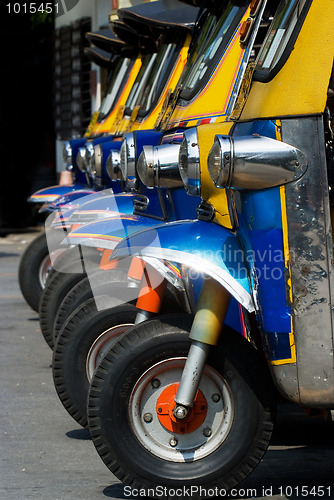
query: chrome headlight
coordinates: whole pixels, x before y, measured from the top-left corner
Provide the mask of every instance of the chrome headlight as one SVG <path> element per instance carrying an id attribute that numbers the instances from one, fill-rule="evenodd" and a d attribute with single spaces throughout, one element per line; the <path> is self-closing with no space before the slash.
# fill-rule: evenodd
<path id="1" fill-rule="evenodd" d="M 102 170 L 103 156 L 103 152 L 102 148 L 100 144 L 98 144 L 94 146 L 94 155 L 92 159 L 93 163 L 92 165 L 92 169 L 94 168 L 96 176 L 101 178 L 102 176 Z"/>
<path id="2" fill-rule="evenodd" d="M 79 169 L 83 172 L 87 172 L 86 164 L 85 159 L 86 155 L 86 151 L 85 147 L 80 147 L 77 154 L 76 161 Z"/>
<path id="3" fill-rule="evenodd" d="M 85 145 L 86 152 L 85 157 L 85 161 L 87 172 L 91 174 L 93 176 L 95 176 L 95 168 L 94 147 L 93 143 L 89 142 Z"/>
<path id="4" fill-rule="evenodd" d="M 184 138 L 180 147 L 179 156 L 179 168 L 181 177 L 186 189 L 187 193 L 191 195 L 198 196 L 200 195 L 200 163 L 197 130 L 195 127 L 184 131 Z"/>
<path id="5" fill-rule="evenodd" d="M 65 167 L 70 168 L 68 167 L 73 168 L 72 157 L 72 149 L 70 141 L 65 141 L 63 145 L 63 162 L 64 160 Z"/>
<path id="6" fill-rule="evenodd" d="M 212 180 L 218 188 L 226 188 L 256 190 L 282 185 L 300 178 L 305 172 L 307 168 L 307 160 L 305 155 L 295 147 L 280 141 L 261 136 L 250 136 L 234 137 L 217 135 L 208 157 L 208 169 Z"/>
<path id="7" fill-rule="evenodd" d="M 133 189 L 137 188 L 137 182 L 135 165 L 136 161 L 135 142 L 134 134 L 129 132 L 124 138 L 120 151 L 120 169 L 122 177 L 126 182 L 128 188 Z"/>
<path id="8" fill-rule="evenodd" d="M 170 188 L 182 186 L 182 182 L 178 166 L 178 160 L 180 145 L 176 144 L 164 144 L 166 145 L 154 146 L 144 146 L 137 163 L 137 172 L 142 182 L 148 187 L 159 187 Z"/>
<path id="9" fill-rule="evenodd" d="M 121 174 L 120 163 L 120 151 L 116 150 L 111 150 L 106 162 L 106 169 L 107 173 L 111 180 L 121 180 L 122 176 Z"/>

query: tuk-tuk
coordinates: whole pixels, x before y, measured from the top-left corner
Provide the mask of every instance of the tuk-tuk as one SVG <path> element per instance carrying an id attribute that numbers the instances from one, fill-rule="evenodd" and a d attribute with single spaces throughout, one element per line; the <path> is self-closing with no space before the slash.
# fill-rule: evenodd
<path id="1" fill-rule="evenodd" d="M 333 161 L 333 67 L 334 39 L 332 33 L 334 6 L 331 1 L 281 0 L 255 62 L 248 64 L 237 100 L 227 122 L 219 125 L 203 124 L 192 130 L 192 142 L 185 137 L 180 151 L 179 168 L 188 193 L 200 193 L 206 205 L 196 221 L 177 221 L 129 235 L 117 245 L 112 255 L 115 259 L 135 257 L 174 263 L 175 273 L 184 280 L 185 287 L 202 276 L 203 284 L 194 318 L 184 315 L 165 315 L 135 326 L 122 335 L 101 361 L 92 380 L 88 405 L 89 426 L 94 444 L 104 463 L 127 487 L 154 497 L 171 495 L 177 490 L 178 497 L 224 495 L 249 475 L 262 458 L 269 444 L 274 424 L 276 387 L 282 397 L 299 404 L 307 411 L 332 414 L 334 407 L 332 302 L 333 285 L 332 272 L 333 247 L 331 217 L 331 185 Z M 247 339 L 223 324 L 231 297 L 240 303 Z"/>
<path id="2" fill-rule="evenodd" d="M 188 197 L 181 186 L 182 180 L 176 168 L 177 155 L 187 124 L 178 124 L 177 128 L 168 129 L 167 122 L 175 115 L 170 112 L 172 103 L 179 119 L 181 112 L 177 107 L 183 107 L 183 122 L 189 121 L 196 107 L 196 96 L 207 103 L 211 94 L 211 107 L 203 108 L 200 116 L 197 108 L 197 121 L 207 123 L 207 113 L 216 114 L 212 119 L 222 121 L 226 120 L 226 110 L 231 108 L 237 94 L 236 89 L 240 86 L 246 62 L 250 59 L 257 35 L 269 26 L 264 21 L 270 14 L 270 9 L 264 13 L 265 4 L 252 9 L 249 2 L 229 2 L 225 7 L 218 2 L 212 2 L 202 17 L 190 51 L 190 56 L 181 85 L 187 84 L 185 94 L 178 88 L 159 123 L 163 124 L 164 133 L 160 145 L 154 148 L 154 152 L 164 152 L 164 161 L 160 161 L 161 169 L 154 165 L 154 183 L 146 182 L 143 157 L 146 149 L 141 134 L 128 134 L 125 138 L 121 150 L 123 178 L 131 182 L 141 177 L 142 187 L 134 198 L 134 213 L 120 215 L 117 204 L 120 196 L 105 198 L 105 205 L 108 209 L 111 217 L 105 220 L 103 212 L 99 222 L 84 225 L 70 232 L 66 239 L 69 244 L 80 244 L 80 261 L 84 258 L 88 281 L 83 274 L 82 284 L 74 283 L 78 276 L 73 275 L 73 293 L 65 288 L 71 278 L 63 277 L 64 290 L 67 295 L 50 321 L 50 311 L 55 309 L 54 293 L 60 294 L 59 278 L 56 289 L 51 290 L 51 278 L 43 294 L 50 306 L 41 327 L 49 344 L 56 342 L 53 359 L 53 371 L 55 384 L 59 397 L 70 414 L 82 425 L 87 425 L 86 410 L 86 395 L 89 381 L 100 359 L 107 348 L 124 329 L 124 322 L 129 327 L 129 319 L 137 323 L 144 320 L 162 310 L 176 311 L 181 309 L 190 312 L 194 304 L 186 295 L 183 284 L 178 288 L 177 279 L 173 281 L 172 293 L 170 288 L 159 287 L 161 276 L 156 280 L 152 279 L 153 267 L 150 271 L 150 285 L 140 267 L 139 278 L 134 279 L 132 262 L 129 268 L 130 276 L 125 270 L 124 279 L 120 282 L 118 268 L 104 256 L 126 235 L 144 228 L 157 226 L 159 222 L 196 217 L 196 212 L 190 210 L 194 200 L 197 206 L 201 201 L 200 197 Z M 137 309 L 113 310 L 111 301 L 99 301 L 97 296 L 101 291 L 101 283 L 95 285 L 97 266 L 92 266 L 85 257 L 86 251 L 93 248 L 105 249 L 100 267 L 110 272 L 101 278 L 103 293 L 121 302 L 120 295 L 124 297 L 124 287 L 131 285 L 131 292 L 127 289 L 127 299 L 133 301 Z M 98 218 L 102 210 L 90 209 L 93 203 L 84 205 L 69 217 L 68 223 L 80 223 L 90 214 Z M 244 329 L 239 318 L 238 303 L 232 300 L 225 320 L 243 335 Z M 236 35 L 251 14 L 252 29 L 241 45 Z M 80 289 L 83 297 L 81 303 L 75 302 L 76 308 L 69 317 L 69 297 L 80 296 L 74 291 Z M 134 151 L 141 145 L 143 152 L 139 159 L 136 173 L 134 168 L 135 158 Z M 219 99 L 223 112 L 219 111 L 216 94 L 217 88 L 221 88 Z M 88 304 L 87 289 L 96 299 Z M 228 84 L 224 78 L 226 74 L 232 80 Z M 111 311 L 96 311 L 96 303 L 98 309 L 106 308 Z M 58 317 L 63 318 L 63 326 L 59 325 Z M 123 323 L 115 325 L 115 317 L 119 323 L 123 317 Z M 111 328 L 105 328 L 108 320 Z M 160 209 L 155 207 L 160 200 Z M 66 310 L 68 319 L 64 321 Z"/>

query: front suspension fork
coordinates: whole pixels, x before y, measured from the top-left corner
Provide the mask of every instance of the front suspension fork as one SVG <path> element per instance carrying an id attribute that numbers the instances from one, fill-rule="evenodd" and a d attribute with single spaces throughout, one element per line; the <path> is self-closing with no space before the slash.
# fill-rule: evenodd
<path id="1" fill-rule="evenodd" d="M 216 281 L 211 278 L 207 278 L 204 282 L 198 302 L 196 312 L 190 333 L 190 338 L 192 341 L 175 399 L 176 404 L 173 411 L 175 417 L 179 420 L 186 418 L 190 409 L 193 405 L 211 346 L 219 344 L 218 343 L 229 304 L 230 296 L 229 292 Z"/>

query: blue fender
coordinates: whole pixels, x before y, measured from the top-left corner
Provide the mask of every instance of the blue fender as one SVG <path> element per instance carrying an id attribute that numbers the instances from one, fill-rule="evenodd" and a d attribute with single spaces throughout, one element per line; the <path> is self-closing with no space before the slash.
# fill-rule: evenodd
<path id="1" fill-rule="evenodd" d="M 155 227 L 161 225 L 161 221 L 151 218 L 133 215 L 132 210 L 127 214 L 119 214 L 109 218 L 83 225 L 81 227 L 70 232 L 62 244 L 73 245 L 79 245 L 108 249 L 113 250 L 121 240 L 138 231 Z"/>
<path id="2" fill-rule="evenodd" d="M 135 256 L 150 257 L 174 262 L 178 264 L 183 264 L 200 272 L 209 275 L 227 289 L 236 300 L 250 312 L 255 310 L 250 290 L 249 275 L 243 252 L 234 233 L 224 227 L 211 223 L 195 220 L 168 223 L 144 230 L 137 226 L 139 231 L 122 239 L 115 249 L 112 255 L 113 258 L 124 258 L 128 256 Z M 114 232 L 113 237 L 118 237 L 117 232 Z"/>
<path id="3" fill-rule="evenodd" d="M 88 194 L 92 191 L 81 184 L 74 184 L 72 185 L 62 185 L 64 186 L 56 185 L 52 186 L 39 190 L 34 193 L 29 197 L 28 201 L 32 203 L 49 203 L 53 202 L 58 198 L 72 192 L 81 191 L 82 195 L 87 192 Z"/>
<path id="4" fill-rule="evenodd" d="M 116 195 L 112 194 L 108 196 L 104 196 L 99 199 L 95 197 L 91 200 L 77 208 L 63 214 L 63 220 L 65 220 L 72 225 L 80 225 L 96 222 L 102 219 L 112 218 L 121 214 L 132 214 L 133 210 L 133 203 L 134 193 L 121 193 Z M 54 228 L 57 222 L 57 220 L 53 224 Z"/>
<path id="5" fill-rule="evenodd" d="M 49 210 L 53 211 L 61 207 L 63 208 L 70 209 L 71 207 L 78 206 L 81 202 L 81 204 L 85 203 L 84 197 L 87 196 L 96 194 L 96 192 L 91 189 L 82 189 L 78 190 L 75 190 L 58 197 L 54 202 L 49 203 Z"/>

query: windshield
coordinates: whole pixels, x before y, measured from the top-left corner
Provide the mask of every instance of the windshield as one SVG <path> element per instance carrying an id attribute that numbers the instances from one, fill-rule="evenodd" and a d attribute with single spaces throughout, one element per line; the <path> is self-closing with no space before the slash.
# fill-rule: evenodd
<path id="1" fill-rule="evenodd" d="M 139 116 L 146 114 L 159 97 L 162 91 L 167 78 L 171 73 L 172 67 L 174 60 L 176 45 L 174 44 L 162 45 L 158 53 L 153 67 L 141 96 L 140 103 L 139 101 L 140 107 Z"/>
<path id="2" fill-rule="evenodd" d="M 261 71 L 267 75 L 275 70 L 281 60 L 283 53 L 288 46 L 290 39 L 293 45 L 294 39 L 292 36 L 298 22 L 303 20 L 302 18 L 305 12 L 304 10 L 303 10 L 307 0 L 282 0 L 279 5 L 276 13 L 269 30 L 258 57 L 256 66 L 256 70 Z"/>
<path id="3" fill-rule="evenodd" d="M 247 7 L 241 8 L 240 5 L 234 5 L 234 1 L 229 1 L 225 9 L 219 16 L 210 14 L 204 24 L 203 28 L 200 33 L 197 43 L 194 45 L 184 77 L 181 96 L 185 99 L 191 99 L 205 84 L 215 67 L 215 63 L 223 52 Z"/>
<path id="4" fill-rule="evenodd" d="M 117 97 L 118 97 L 124 86 L 123 82 L 126 74 L 130 66 L 131 60 L 130 58 L 121 58 L 117 63 L 113 71 L 108 85 L 107 92 L 101 104 L 99 112 L 98 121 L 99 122 L 105 119 L 105 117 L 109 115 L 115 103 Z"/>
<path id="5" fill-rule="evenodd" d="M 138 102 L 139 97 L 140 97 L 151 73 L 154 62 L 157 56 L 157 53 L 146 55 L 144 59 L 140 70 L 134 83 L 126 103 L 126 113 L 130 113 Z"/>

